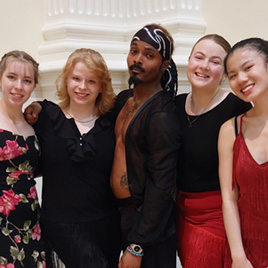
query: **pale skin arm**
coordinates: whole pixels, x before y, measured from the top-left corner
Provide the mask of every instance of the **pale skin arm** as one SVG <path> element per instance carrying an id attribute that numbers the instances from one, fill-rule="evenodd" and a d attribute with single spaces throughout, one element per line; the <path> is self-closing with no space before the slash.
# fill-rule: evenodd
<path id="1" fill-rule="evenodd" d="M 219 161 L 219 173 L 221 189 L 223 204 L 223 213 L 224 223 L 228 241 L 230 247 L 232 260 L 232 268 L 253 268 L 253 267 L 247 258 L 243 247 L 241 233 L 240 223 L 240 219 L 237 202 L 238 198 L 238 193 L 236 185 L 232 187 L 233 154 L 233 147 L 235 139 L 234 120 L 235 119 L 231 119 L 222 126 L 220 130 L 218 143 Z"/>
<path id="2" fill-rule="evenodd" d="M 34 102 L 25 108 L 24 112 L 24 116 L 27 122 L 31 125 L 35 124 L 37 122 L 39 113 L 41 112 L 42 108 L 42 107 L 38 102 Z"/>

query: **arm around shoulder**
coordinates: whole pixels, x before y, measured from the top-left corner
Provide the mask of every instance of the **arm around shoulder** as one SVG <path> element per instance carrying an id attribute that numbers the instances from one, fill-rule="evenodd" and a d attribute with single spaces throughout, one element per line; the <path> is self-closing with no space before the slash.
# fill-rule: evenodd
<path id="1" fill-rule="evenodd" d="M 29 125 L 33 125 L 37 122 L 39 113 L 41 112 L 42 108 L 41 104 L 39 102 L 35 101 L 36 102 L 33 102 L 25 108 L 24 112 L 24 116 Z"/>
<path id="2" fill-rule="evenodd" d="M 57 104 L 51 101 L 45 99 L 42 101 L 35 101 L 33 102 L 25 108 L 24 112 L 24 116 L 27 122 L 31 125 L 33 125 L 38 121 L 39 115 L 44 108 L 52 106 L 57 106 Z"/>

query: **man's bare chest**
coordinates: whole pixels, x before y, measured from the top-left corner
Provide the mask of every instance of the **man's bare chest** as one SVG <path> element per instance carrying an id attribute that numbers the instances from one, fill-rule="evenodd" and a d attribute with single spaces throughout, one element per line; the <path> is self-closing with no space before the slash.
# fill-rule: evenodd
<path id="1" fill-rule="evenodd" d="M 131 99 L 129 99 L 125 104 L 121 110 L 117 118 L 115 127 L 115 131 L 116 139 L 120 138 L 120 137 L 124 140 L 125 140 L 125 136 L 128 128 L 131 122 L 138 110 L 140 106 L 133 105 L 133 100 Z"/>

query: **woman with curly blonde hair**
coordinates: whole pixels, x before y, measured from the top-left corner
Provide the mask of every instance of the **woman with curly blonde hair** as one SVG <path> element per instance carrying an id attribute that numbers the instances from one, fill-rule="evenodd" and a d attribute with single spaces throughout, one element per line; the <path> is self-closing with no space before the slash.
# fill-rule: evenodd
<path id="1" fill-rule="evenodd" d="M 111 190 L 109 182 L 115 144 L 113 123 L 109 120 L 108 115 L 114 104 L 114 92 L 112 88 L 110 74 L 103 58 L 98 52 L 90 49 L 77 49 L 69 57 L 65 66 L 56 81 L 57 96 L 60 101 L 58 105 L 46 100 L 35 105 L 42 109 L 34 126 L 41 145 L 41 159 L 40 163 L 43 182 L 41 224 L 46 245 L 47 262 L 49 267 L 59 267 L 76 268 L 92 267 L 96 268 L 117 267 L 120 249 L 120 236 L 119 219 L 114 197 Z M 26 108 L 26 117 L 30 119 L 31 108 Z"/>
<path id="2" fill-rule="evenodd" d="M 70 70 L 77 62 L 83 62 L 91 73 L 92 71 L 96 77 L 100 81 L 101 89 L 101 94 L 97 98 L 95 104 L 95 110 L 96 116 L 100 116 L 101 114 L 105 114 L 113 107 L 114 101 L 114 92 L 111 83 L 111 78 L 105 62 L 101 55 L 97 52 L 90 49 L 78 49 L 73 53 L 70 56 L 63 70 L 56 80 L 57 96 L 61 102 L 59 104 L 62 109 L 64 109 L 68 107 L 70 103 L 70 97 L 67 90 L 66 80 Z"/>

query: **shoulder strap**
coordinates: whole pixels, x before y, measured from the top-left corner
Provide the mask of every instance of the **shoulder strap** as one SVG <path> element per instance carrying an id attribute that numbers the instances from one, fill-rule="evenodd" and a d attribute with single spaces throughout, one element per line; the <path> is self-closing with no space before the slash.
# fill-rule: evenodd
<path id="1" fill-rule="evenodd" d="M 238 136 L 238 130 L 237 117 L 238 117 L 237 115 L 234 119 L 235 123 L 235 135 Z"/>
<path id="2" fill-rule="evenodd" d="M 239 133 L 238 132 L 238 125 L 237 120 L 238 116 L 235 117 L 235 132 L 236 136 L 240 133 L 241 133 L 242 129 L 242 127 L 243 117 L 247 114 L 245 113 L 241 116 L 240 121 L 240 126 Z"/>

